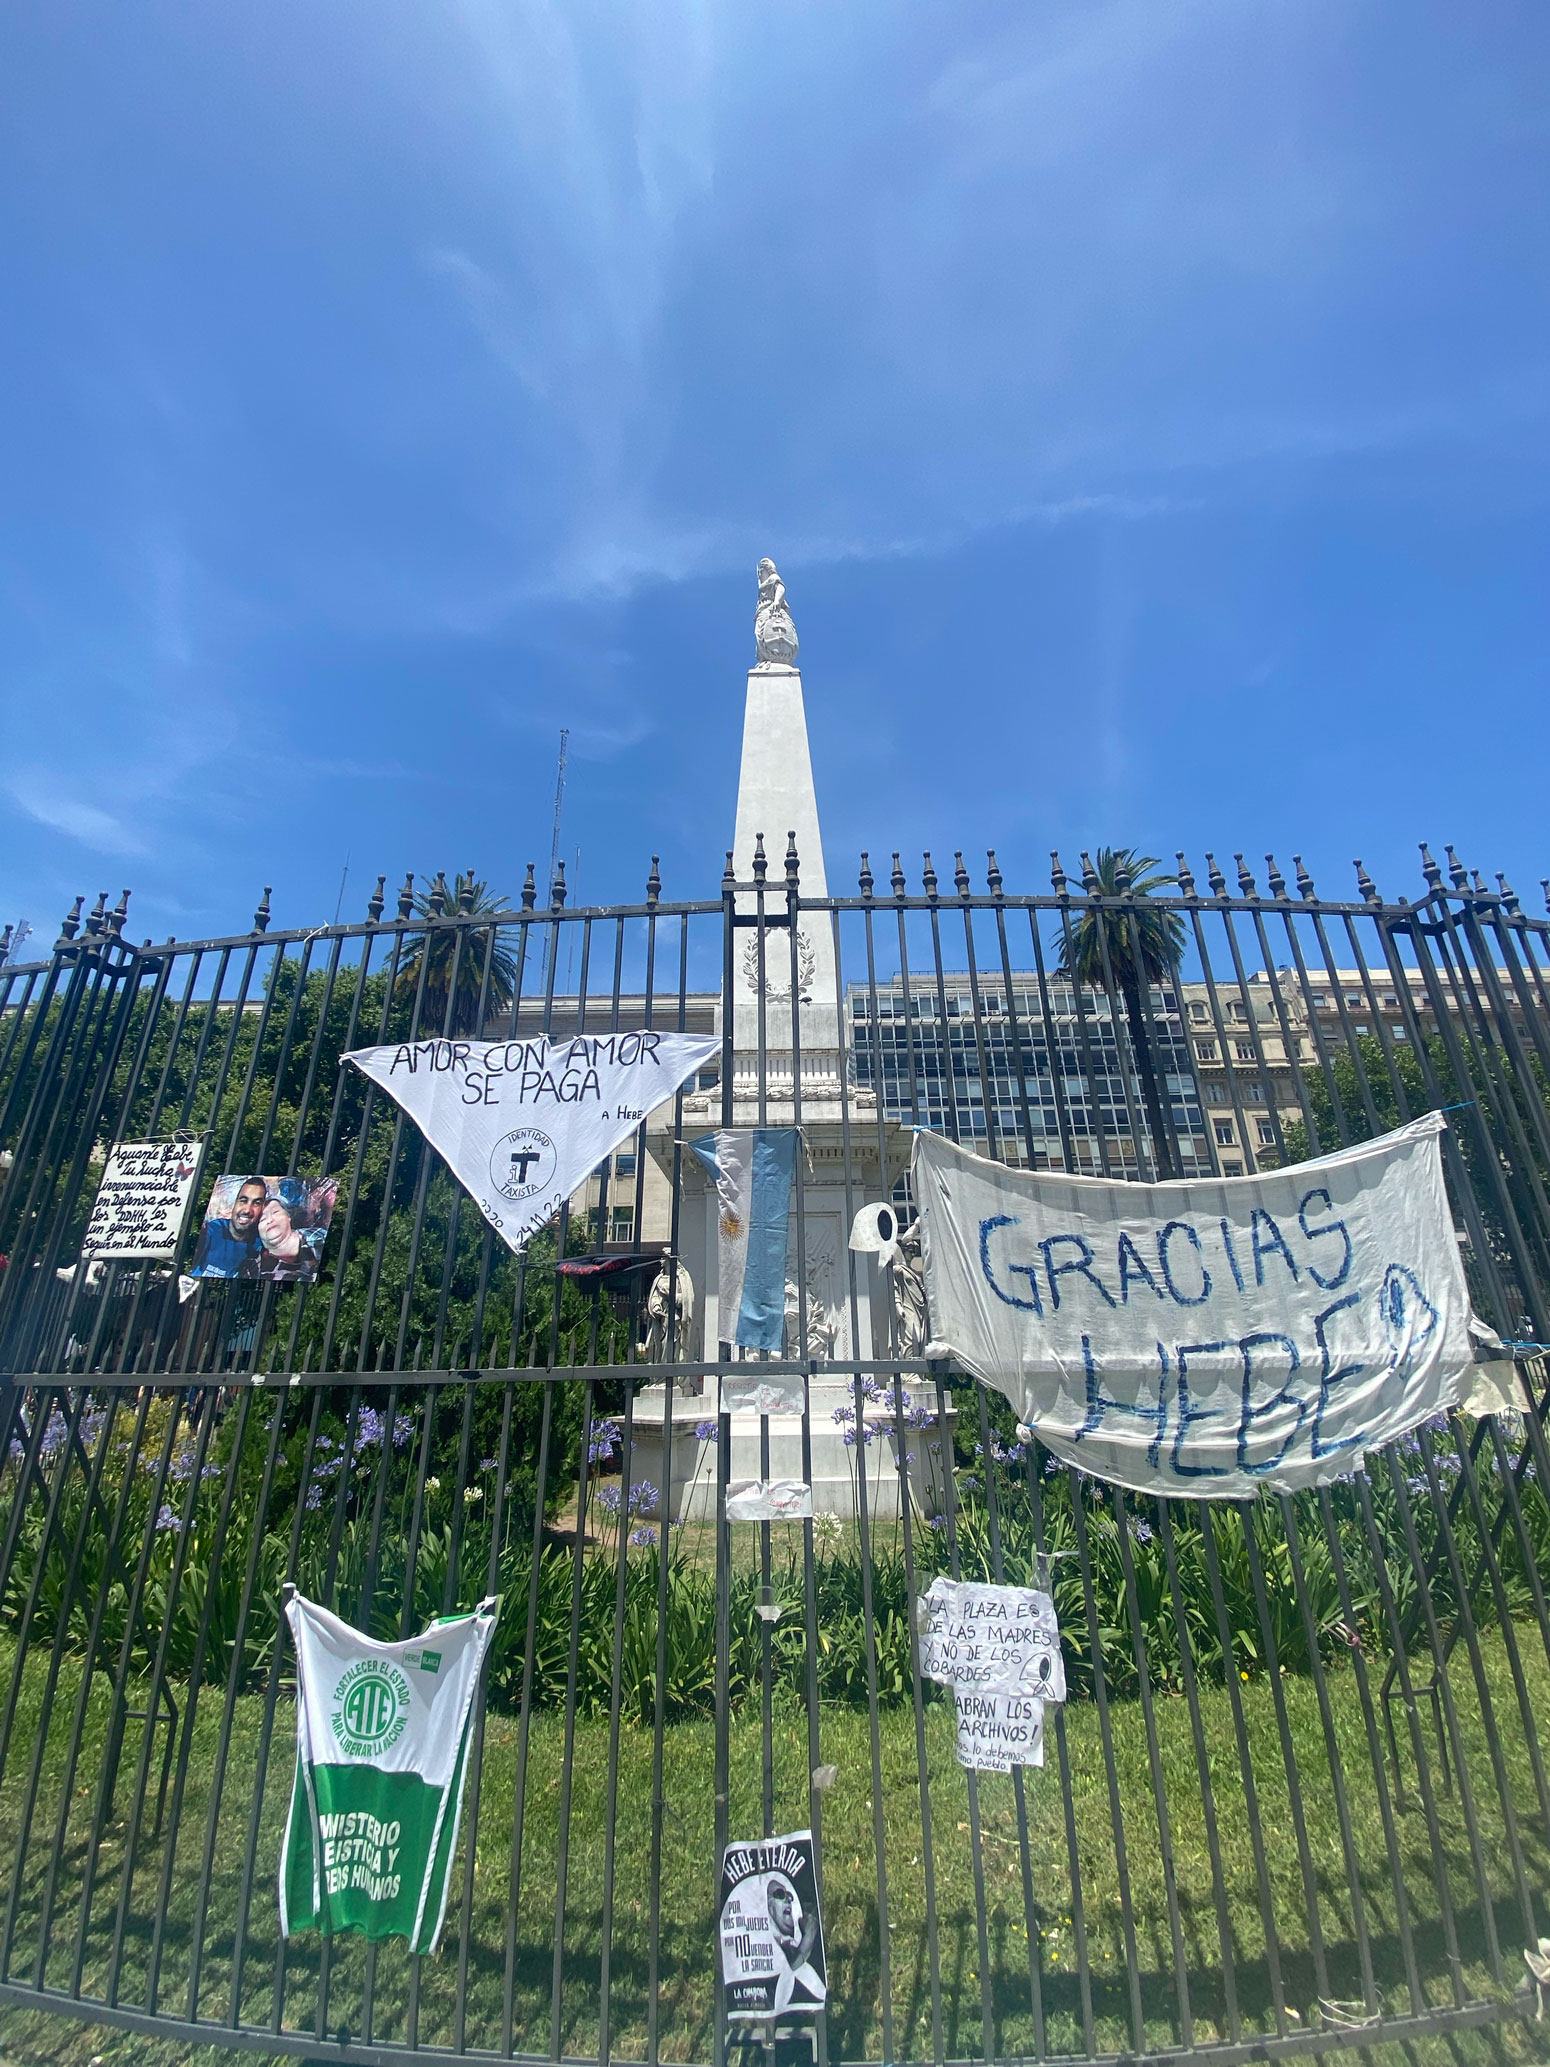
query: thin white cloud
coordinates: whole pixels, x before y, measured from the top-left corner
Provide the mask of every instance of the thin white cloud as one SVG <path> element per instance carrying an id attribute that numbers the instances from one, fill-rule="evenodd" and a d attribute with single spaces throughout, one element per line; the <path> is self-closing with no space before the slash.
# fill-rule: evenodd
<path id="1" fill-rule="evenodd" d="M 30 819 L 101 853 L 127 856 L 144 854 L 146 842 L 116 816 L 81 797 L 63 794 L 55 787 L 53 778 L 45 771 L 21 770 L 6 784 L 8 794 Z"/>

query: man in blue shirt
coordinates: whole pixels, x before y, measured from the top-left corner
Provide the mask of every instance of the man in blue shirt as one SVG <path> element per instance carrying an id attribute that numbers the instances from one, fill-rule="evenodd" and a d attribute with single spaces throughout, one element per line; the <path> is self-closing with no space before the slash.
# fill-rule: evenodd
<path id="1" fill-rule="evenodd" d="M 249 1177 L 240 1184 L 228 1218 L 205 1219 L 190 1276 L 220 1278 L 255 1278 L 258 1274 L 258 1262 L 262 1246 L 259 1235 L 259 1220 L 269 1196 L 263 1178 Z"/>

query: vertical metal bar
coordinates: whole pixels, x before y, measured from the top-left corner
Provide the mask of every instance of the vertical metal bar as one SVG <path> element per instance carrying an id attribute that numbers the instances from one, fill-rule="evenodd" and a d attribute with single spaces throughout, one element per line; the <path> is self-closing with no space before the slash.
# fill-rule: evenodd
<path id="1" fill-rule="evenodd" d="M 1150 1665 L 1138 1604 L 1136 1580 L 1124 1491 L 1115 1485 L 1113 1496 L 1116 1530 L 1144 1730 L 1157 1819 L 1160 1854 L 1171 1939 L 1180 2042 L 1187 2051 L 1194 2043 L 1194 2026 L 1190 1998 L 1187 1960 L 1179 1903 L 1171 1819 L 1152 1694 Z"/>
<path id="2" fill-rule="evenodd" d="M 1358 1470 L 1354 1480 L 1372 1567 L 1377 1579 L 1384 1619 L 1388 1630 L 1392 1661 L 1397 1670 L 1410 1726 L 1412 1754 L 1416 1762 L 1418 1787 L 1427 1824 L 1427 1834 L 1436 1869 L 1436 1879 L 1454 2004 L 1459 2007 L 1465 1999 L 1461 1962 L 1449 1876 L 1430 1775 L 1430 1769 L 1398 1611 L 1373 1510 L 1370 1485 L 1365 1470 Z"/>
<path id="3" fill-rule="evenodd" d="M 1311 1601 L 1311 1593 L 1303 1561 L 1295 1505 L 1284 1492 L 1277 1497 L 1289 1554 L 1293 1585 L 1299 1605 L 1324 1738 L 1346 1872 L 1346 1880 L 1360 1972 L 1364 2005 L 1370 2015 L 1378 2011 L 1360 1863 L 1352 1826 L 1345 1773 Z"/>
<path id="4" fill-rule="evenodd" d="M 1086 1477 L 1073 1472 L 1070 1484 L 1071 1507 L 1079 1562 L 1106 1783 L 1120 1903 L 1133 2050 L 1145 2050 L 1145 2021 L 1140 1985 L 1140 1970 L 1122 1804 L 1115 1759 L 1113 1733 L 1103 1655 L 1103 1639 L 1096 1599 L 1086 1513 Z"/>
<path id="5" fill-rule="evenodd" d="M 1160 1498 L 1157 1508 L 1180 1660 L 1181 1675 L 1190 1716 L 1191 1731 L 1206 1834 L 1229 2043 L 1238 2044 L 1242 2033 L 1231 1917 L 1224 1877 L 1210 1757 L 1205 1740 L 1193 1654 L 1179 1573 L 1173 1517 L 1174 1501 Z"/>
<path id="6" fill-rule="evenodd" d="M 1260 1807 L 1243 1707 L 1239 1672 L 1222 1582 L 1215 1532 L 1215 1511 L 1210 1503 L 1201 1502 L 1198 1509 L 1200 1532 L 1217 1626 L 1224 1677 L 1229 1694 L 1240 1777 L 1244 1791 L 1246 1817 L 1251 1846 L 1277 2036 L 1285 2036 L 1288 2026 L 1278 1939 L 1269 1882 Z"/>

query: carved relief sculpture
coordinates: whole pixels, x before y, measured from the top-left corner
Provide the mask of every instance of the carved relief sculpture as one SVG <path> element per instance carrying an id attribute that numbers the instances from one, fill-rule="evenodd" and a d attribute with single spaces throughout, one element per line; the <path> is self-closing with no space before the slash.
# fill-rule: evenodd
<path id="1" fill-rule="evenodd" d="M 758 563 L 758 600 L 755 619 L 756 665 L 796 669 L 798 663 L 798 640 L 786 600 L 786 590 L 771 559 L 765 558 Z"/>

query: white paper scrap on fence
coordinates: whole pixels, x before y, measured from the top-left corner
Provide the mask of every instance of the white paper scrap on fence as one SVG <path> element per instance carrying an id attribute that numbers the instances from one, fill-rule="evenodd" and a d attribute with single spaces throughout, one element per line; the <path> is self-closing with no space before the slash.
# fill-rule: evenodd
<path id="1" fill-rule="evenodd" d="M 951 1356 L 1006 1395 L 1043 1444 L 1084 1471 L 1146 1493 L 1235 1498 L 1326 1483 L 1353 1470 L 1365 1454 L 1457 1403 L 1461 1378 L 1474 1361 L 1469 1300 L 1440 1165 L 1441 1116 L 1430 1114 L 1384 1136 L 1318 1160 L 1251 1177 L 1148 1184 L 1015 1170 L 970 1154 L 934 1134 L 916 1133 L 912 1170 L 921 1216 L 932 1356 Z"/>
<path id="2" fill-rule="evenodd" d="M 449 1165 L 491 1226 L 516 1251 L 571 1198 L 594 1169 L 721 1047 L 719 1038 L 648 1030 L 547 1040 L 431 1040 L 391 1044 L 347 1053 L 345 1057 L 395 1098 Z"/>
<path id="3" fill-rule="evenodd" d="M 728 1520 L 749 1522 L 811 1518 L 813 1511 L 811 1486 L 800 1480 L 772 1480 L 764 1483 L 756 1479 L 729 1484 L 724 1509 Z"/>
<path id="4" fill-rule="evenodd" d="M 922 1675 L 958 1690 L 1063 1701 L 1067 1694 L 1056 1612 L 1051 1595 L 1028 1588 L 952 1580 L 939 1575 L 916 1604 Z"/>
<path id="5" fill-rule="evenodd" d="M 1010 1772 L 1014 1766 L 1044 1766 L 1044 1702 L 1036 1696 L 1001 1693 L 982 1693 L 964 1686 L 955 1688 L 956 1724 L 956 1754 L 959 1763 L 968 1769 Z"/>

